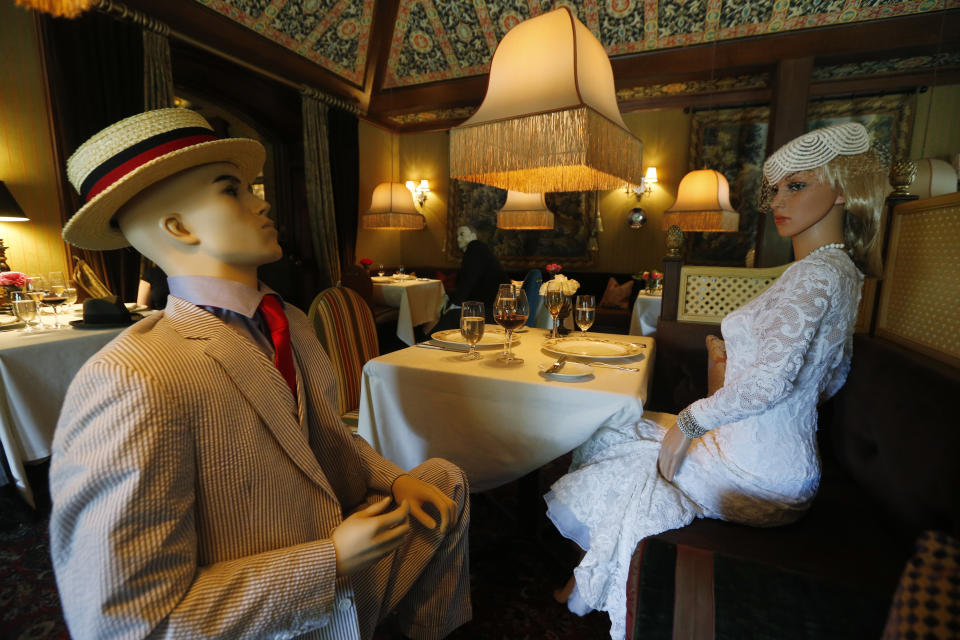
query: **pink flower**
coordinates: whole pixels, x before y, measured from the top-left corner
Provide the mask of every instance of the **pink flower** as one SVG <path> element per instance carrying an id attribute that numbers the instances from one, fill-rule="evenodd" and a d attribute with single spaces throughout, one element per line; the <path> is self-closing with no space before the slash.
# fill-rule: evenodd
<path id="1" fill-rule="evenodd" d="M 370 266 L 372 263 L 372 259 L 368 258 L 362 258 L 359 263 L 365 266 Z"/>
<path id="2" fill-rule="evenodd" d="M 663 273 L 658 271 L 654 271 L 652 275 L 655 280 L 659 280 L 663 278 Z"/>
<path id="3" fill-rule="evenodd" d="M 644 271 L 642 275 L 642 279 L 644 280 L 648 280 L 650 277 L 650 272 L 648 271 Z"/>
<path id="4" fill-rule="evenodd" d="M 562 265 L 555 263 L 550 263 L 545 266 L 545 268 L 549 273 L 554 274 L 562 270 Z"/>
<path id="5" fill-rule="evenodd" d="M 28 280 L 23 273 L 19 272 L 7 271 L 9 272 L 0 272 L 0 286 L 11 286 L 22 287 L 27 284 Z"/>

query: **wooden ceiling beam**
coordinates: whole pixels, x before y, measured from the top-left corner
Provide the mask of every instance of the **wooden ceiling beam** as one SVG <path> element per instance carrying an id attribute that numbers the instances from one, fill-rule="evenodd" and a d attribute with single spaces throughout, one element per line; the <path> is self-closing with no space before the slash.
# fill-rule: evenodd
<path id="1" fill-rule="evenodd" d="M 370 38 L 364 78 L 364 91 L 365 101 L 363 105 L 364 110 L 369 111 L 383 82 L 389 56 L 399 3 L 395 1 L 381 1 L 375 2 L 373 21 L 370 31 Z"/>

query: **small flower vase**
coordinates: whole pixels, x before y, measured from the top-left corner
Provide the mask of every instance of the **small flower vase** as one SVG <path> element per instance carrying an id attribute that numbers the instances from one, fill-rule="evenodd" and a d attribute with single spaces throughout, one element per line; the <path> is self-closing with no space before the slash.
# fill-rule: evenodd
<path id="1" fill-rule="evenodd" d="M 565 326 L 565 320 L 569 317 L 572 307 L 571 296 L 564 296 L 564 302 L 558 315 L 557 322 L 558 326 L 557 329 L 558 335 L 566 335 L 570 333 L 570 329 Z"/>

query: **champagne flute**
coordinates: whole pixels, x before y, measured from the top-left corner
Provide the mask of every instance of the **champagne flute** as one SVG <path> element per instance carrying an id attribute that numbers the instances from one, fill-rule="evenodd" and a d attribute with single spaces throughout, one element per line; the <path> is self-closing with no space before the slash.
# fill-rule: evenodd
<path id="1" fill-rule="evenodd" d="M 574 312 L 574 318 L 581 331 L 581 338 L 586 338 L 586 332 L 592 325 L 594 321 L 596 308 L 595 305 L 595 299 L 593 295 L 578 295 L 576 298 Z"/>
<path id="2" fill-rule="evenodd" d="M 561 283 L 555 280 L 552 280 L 547 283 L 547 289 L 545 299 L 545 304 L 552 318 L 552 329 L 551 338 L 558 338 L 558 316 L 563 306 L 565 297 L 563 292 Z"/>
<path id="3" fill-rule="evenodd" d="M 11 295 L 11 304 L 14 315 L 25 324 L 23 332 L 32 332 L 37 330 L 33 326 L 38 317 L 38 306 L 36 301 L 26 292 L 13 292 Z"/>
<path id="4" fill-rule="evenodd" d="M 480 359 L 482 357 L 476 349 L 476 345 L 483 336 L 485 325 L 484 306 L 482 302 L 474 301 L 466 301 L 462 303 L 461 310 L 460 330 L 463 337 L 470 346 L 468 353 L 462 356 L 461 359 L 468 360 Z"/>
<path id="5" fill-rule="evenodd" d="M 526 296 L 523 289 L 512 284 L 501 284 L 494 302 L 494 320 L 503 327 L 506 333 L 506 339 L 503 353 L 498 360 L 510 363 L 522 363 L 524 359 L 513 356 L 512 348 L 513 332 L 527 321 L 529 314 L 529 308 Z"/>

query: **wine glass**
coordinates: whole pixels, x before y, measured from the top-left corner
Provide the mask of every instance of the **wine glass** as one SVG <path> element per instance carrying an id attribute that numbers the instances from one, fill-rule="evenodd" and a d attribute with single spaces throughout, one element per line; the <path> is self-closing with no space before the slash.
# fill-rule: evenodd
<path id="1" fill-rule="evenodd" d="M 47 285 L 45 279 L 39 274 L 29 275 L 26 290 L 29 295 L 37 304 L 37 317 L 38 323 L 42 328 L 43 324 L 40 306 L 43 298 L 47 291 Z"/>
<path id="2" fill-rule="evenodd" d="M 378 277 L 383 277 L 384 275 L 384 266 L 382 263 L 378 265 Z"/>
<path id="3" fill-rule="evenodd" d="M 397 275 L 399 280 L 403 280 L 404 278 L 405 272 L 405 268 L 403 264 L 399 264 L 397 270 Z"/>
<path id="4" fill-rule="evenodd" d="M 57 271 L 49 273 L 49 283 L 50 291 L 56 296 L 61 296 L 64 290 L 67 286 L 62 272 Z"/>
<path id="5" fill-rule="evenodd" d="M 467 360 L 479 359 L 483 357 L 476 351 L 476 345 L 483 336 L 485 326 L 484 307 L 483 302 L 473 301 L 466 301 L 462 303 L 461 310 L 460 328 L 461 334 L 470 346 L 468 353 L 462 356 L 462 359 Z"/>
<path id="6" fill-rule="evenodd" d="M 545 299 L 545 304 L 552 318 L 552 329 L 551 338 L 558 338 L 558 317 L 564 303 L 565 299 L 561 283 L 555 280 L 552 280 L 547 283 L 547 289 Z"/>
<path id="7" fill-rule="evenodd" d="M 582 339 L 586 337 L 586 332 L 592 325 L 594 321 L 596 308 L 595 305 L 595 299 L 593 295 L 578 295 L 575 300 L 574 317 L 576 324 L 580 327 Z"/>
<path id="8" fill-rule="evenodd" d="M 14 315 L 25 324 L 23 332 L 32 332 L 38 330 L 33 327 L 38 318 L 38 307 L 37 303 L 28 292 L 12 292 L 11 297 L 11 305 Z"/>
<path id="9" fill-rule="evenodd" d="M 66 296 L 54 294 L 52 291 L 40 298 L 42 303 L 53 308 L 54 314 L 54 319 L 53 328 L 57 329 L 65 327 L 59 322 L 59 311 L 58 313 L 59 306 L 65 303 L 67 299 Z"/>
<path id="10" fill-rule="evenodd" d="M 529 316 L 529 307 L 525 293 L 522 288 L 511 284 L 501 284 L 495 299 L 493 313 L 495 321 L 503 327 L 506 333 L 506 338 L 503 354 L 497 359 L 509 363 L 522 363 L 524 359 L 513 356 L 512 347 L 513 332 L 524 324 Z"/>

